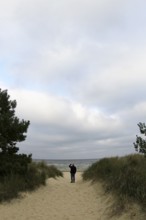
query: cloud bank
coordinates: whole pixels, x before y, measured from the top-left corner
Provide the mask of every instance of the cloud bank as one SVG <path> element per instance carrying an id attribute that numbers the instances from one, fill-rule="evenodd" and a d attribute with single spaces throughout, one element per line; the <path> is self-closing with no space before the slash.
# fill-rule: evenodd
<path id="1" fill-rule="evenodd" d="M 0 77 L 0 84 L 2 89 L 7 89 L 12 99 L 16 99 L 17 103 L 16 114 L 20 117 L 31 122 L 28 132 L 26 141 L 19 144 L 21 152 L 28 153 L 32 153 L 34 158 L 96 158 L 115 155 L 123 155 L 135 152 L 133 145 L 136 135 L 138 132 L 137 122 L 145 122 L 146 102 L 145 97 L 146 65 L 145 61 L 146 53 L 146 30 L 145 26 L 146 20 L 145 10 L 146 2 L 143 0 L 128 1 L 102 0 L 97 1 L 93 0 L 89 1 L 77 0 L 63 0 L 59 1 L 33 0 L 7 0 L 0 3 L 0 68 L 1 72 Z"/>

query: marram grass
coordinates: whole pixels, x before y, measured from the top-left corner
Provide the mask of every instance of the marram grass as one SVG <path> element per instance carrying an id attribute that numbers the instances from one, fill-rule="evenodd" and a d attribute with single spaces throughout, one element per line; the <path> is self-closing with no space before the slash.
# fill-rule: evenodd
<path id="1" fill-rule="evenodd" d="M 142 155 L 136 154 L 132 154 L 134 155 L 130 155 L 123 157 L 116 157 L 106 158 L 102 159 L 91 165 L 88 169 L 84 171 L 83 175 L 83 179 L 86 180 L 101 181 L 104 183 L 105 189 L 114 192 L 114 193 L 120 201 L 122 198 L 126 198 L 131 200 L 132 201 L 140 203 L 143 207 L 146 205 L 146 158 Z"/>
<path id="2" fill-rule="evenodd" d="M 11 173 L 10 175 L 4 176 L 0 178 L 0 202 L 4 201 L 8 201 L 19 196 L 20 194 L 20 192 L 30 191 L 34 190 L 42 185 L 45 185 L 48 178 L 55 178 L 59 176 L 63 176 L 63 173 L 54 166 L 48 166 L 43 162 L 37 163 L 31 162 L 33 163 L 28 164 L 28 168 L 26 173 L 24 175 L 20 175 L 15 173 Z"/>

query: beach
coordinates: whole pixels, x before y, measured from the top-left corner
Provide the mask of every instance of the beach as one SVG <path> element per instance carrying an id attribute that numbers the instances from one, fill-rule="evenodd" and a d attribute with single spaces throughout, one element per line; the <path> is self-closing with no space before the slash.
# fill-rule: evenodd
<path id="1" fill-rule="evenodd" d="M 60 177 L 55 179 L 51 178 L 47 180 L 46 186 L 43 186 L 33 192 L 23 193 L 21 197 L 22 198 L 14 199 L 9 203 L 5 202 L 5 203 L 0 204 L 0 219 L 5 220 L 110 220 L 127 220 L 131 219 L 138 220 L 143 220 L 144 218 L 137 206 L 132 207 L 126 211 L 121 215 L 117 216 L 111 214 L 111 207 L 113 200 L 112 195 L 106 194 L 100 182 L 95 184 L 88 181 L 87 182 L 82 180 L 81 172 L 77 172 L 76 177 L 76 183 L 70 183 L 70 172 L 64 172 L 64 177 Z"/>

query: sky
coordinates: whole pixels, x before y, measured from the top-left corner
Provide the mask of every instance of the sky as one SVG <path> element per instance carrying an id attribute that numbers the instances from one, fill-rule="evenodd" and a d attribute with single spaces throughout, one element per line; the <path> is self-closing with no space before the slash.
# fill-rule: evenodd
<path id="1" fill-rule="evenodd" d="M 115 156 L 124 156 L 135 152 L 133 143 L 136 139 L 136 135 L 139 134 L 138 122 L 146 122 L 146 44 L 146 0 L 46 0 L 4 0 L 0 2 L 0 88 L 3 90 L 7 89 L 11 100 L 17 100 L 17 105 L 15 115 L 21 119 L 30 120 L 30 125 L 28 129 L 26 141 L 18 143 L 20 153 L 32 154 L 32 158 L 45 159 L 72 159 L 99 158 Z"/>

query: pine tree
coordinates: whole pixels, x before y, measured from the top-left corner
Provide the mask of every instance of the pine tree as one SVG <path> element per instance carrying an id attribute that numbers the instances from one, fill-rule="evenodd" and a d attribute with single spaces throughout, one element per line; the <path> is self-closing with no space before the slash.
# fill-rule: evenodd
<path id="1" fill-rule="evenodd" d="M 29 121 L 19 120 L 19 118 L 15 116 L 15 109 L 17 105 L 16 100 L 10 100 L 10 96 L 8 95 L 7 90 L 3 90 L 3 92 L 0 88 L 0 154 L 16 154 L 20 148 L 16 147 L 16 143 L 19 142 L 24 141 L 26 137 L 26 133 L 29 125 L 30 123 Z"/>
<path id="2" fill-rule="evenodd" d="M 138 151 L 140 153 L 144 154 L 146 157 L 146 140 L 141 137 L 142 136 L 136 136 L 136 143 L 133 143 L 136 151 Z M 141 121 L 138 125 L 140 130 L 140 133 L 145 135 L 146 137 L 146 127 L 145 123 L 141 123 Z"/>

